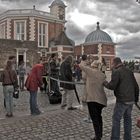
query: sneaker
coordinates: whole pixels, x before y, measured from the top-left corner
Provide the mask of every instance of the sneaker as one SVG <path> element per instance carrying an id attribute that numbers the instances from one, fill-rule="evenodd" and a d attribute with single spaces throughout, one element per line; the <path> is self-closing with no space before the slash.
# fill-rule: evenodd
<path id="1" fill-rule="evenodd" d="M 101 140 L 101 138 L 93 137 L 95 138 L 91 138 L 91 140 Z"/>
<path id="2" fill-rule="evenodd" d="M 91 118 L 87 117 L 82 120 L 87 123 L 92 123 L 92 122 Z"/>
<path id="3" fill-rule="evenodd" d="M 13 114 L 12 113 L 8 114 L 7 112 L 6 117 L 13 117 Z"/>
<path id="4" fill-rule="evenodd" d="M 38 112 L 34 112 L 30 114 L 32 115 L 39 115 L 43 112 L 39 111 Z"/>
<path id="5" fill-rule="evenodd" d="M 71 107 L 67 108 L 67 110 L 76 110 L 78 108 L 74 107 Z"/>

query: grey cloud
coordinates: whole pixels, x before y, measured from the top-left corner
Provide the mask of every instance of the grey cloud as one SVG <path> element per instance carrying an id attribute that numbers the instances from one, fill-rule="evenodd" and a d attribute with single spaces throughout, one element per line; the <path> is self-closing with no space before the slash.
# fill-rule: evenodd
<path id="1" fill-rule="evenodd" d="M 119 56 L 120 56 L 124 58 L 134 58 L 136 56 L 140 56 L 139 51 L 140 53 L 140 41 L 139 37 L 133 37 L 135 38 L 131 37 L 133 38 L 129 38 L 124 41 L 123 40 L 117 48 L 117 49 Z"/>
<path id="2" fill-rule="evenodd" d="M 86 31 L 81 30 L 80 28 L 71 21 L 70 21 L 66 24 L 67 30 L 67 35 L 73 40 L 74 40 L 76 44 L 79 44 L 84 43 L 85 38 L 87 34 Z"/>

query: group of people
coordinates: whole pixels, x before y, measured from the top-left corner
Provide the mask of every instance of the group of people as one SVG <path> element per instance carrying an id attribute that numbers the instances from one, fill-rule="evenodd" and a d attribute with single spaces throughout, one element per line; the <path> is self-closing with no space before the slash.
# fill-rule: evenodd
<path id="1" fill-rule="evenodd" d="M 82 78 L 85 83 L 82 101 L 86 102 L 91 120 L 92 120 L 93 126 L 95 133 L 95 137 L 91 140 L 101 140 L 103 136 L 103 125 L 102 112 L 103 108 L 107 106 L 107 98 L 105 93 L 104 88 L 107 88 L 111 90 L 114 90 L 114 94 L 116 98 L 116 103 L 114 109 L 112 120 L 112 127 L 111 140 L 120 140 L 120 123 L 123 116 L 124 122 L 124 140 L 131 140 L 132 121 L 131 116 L 133 105 L 138 102 L 139 96 L 139 87 L 132 71 L 125 67 L 122 62 L 120 58 L 116 57 L 113 61 L 112 66 L 112 72 L 111 81 L 106 81 L 106 74 L 105 76 L 106 64 L 104 59 L 102 66 L 97 59 L 92 62 L 89 62 L 86 55 L 83 55 L 80 64 L 79 62 L 79 67 L 82 71 Z M 73 56 L 69 55 L 58 65 L 56 58 L 56 54 L 52 54 L 49 60 L 49 67 L 48 65 L 49 76 L 58 79 L 59 75 L 60 80 L 66 82 L 60 82 L 60 85 L 63 89 L 61 104 L 61 108 L 67 108 L 67 110 L 73 110 L 77 109 L 73 105 L 73 100 L 75 87 L 73 75 L 73 64 L 74 60 Z M 2 81 L 4 97 L 6 105 L 7 117 L 13 117 L 13 94 L 14 88 L 18 88 L 17 74 L 14 68 L 15 66 L 15 57 L 10 57 L 5 68 L 2 75 Z M 43 81 L 42 76 L 44 73 L 44 65 L 41 63 L 34 65 L 26 80 L 25 85 L 30 94 L 30 110 L 32 115 L 39 115 L 41 112 L 38 107 L 37 102 L 37 93 L 39 87 L 43 87 Z M 54 80 L 50 82 L 51 87 L 50 88 L 56 92 L 60 92 L 59 87 L 57 81 Z M 24 75 L 23 64 L 21 64 L 20 69 L 22 69 L 21 76 L 20 81 L 21 79 L 21 88 L 23 88 L 23 84 L 22 81 L 24 81 L 22 74 Z"/>
<path id="2" fill-rule="evenodd" d="M 96 60 L 93 61 L 89 67 L 89 62 L 86 62 L 85 55 L 83 60 L 79 65 L 83 72 L 83 78 L 86 84 L 85 87 L 84 94 L 83 98 L 84 102 L 87 102 L 88 109 L 90 116 L 92 120 L 95 133 L 95 137 L 91 139 L 94 140 L 101 140 L 103 135 L 103 126 L 102 113 L 102 109 L 107 106 L 107 100 L 104 88 L 105 87 L 111 90 L 114 90 L 114 94 L 116 98 L 116 103 L 114 109 L 112 120 L 112 127 L 111 140 L 120 140 L 120 124 L 122 117 L 124 120 L 124 140 L 130 140 L 132 139 L 131 135 L 132 125 L 132 121 L 131 116 L 133 105 L 134 104 L 138 102 L 139 94 L 139 87 L 132 71 L 124 66 L 120 58 L 116 57 L 113 61 L 112 66 L 112 72 L 111 81 L 106 81 L 106 77 L 104 73 L 100 70 L 99 65 L 100 65 L 98 61 Z"/>

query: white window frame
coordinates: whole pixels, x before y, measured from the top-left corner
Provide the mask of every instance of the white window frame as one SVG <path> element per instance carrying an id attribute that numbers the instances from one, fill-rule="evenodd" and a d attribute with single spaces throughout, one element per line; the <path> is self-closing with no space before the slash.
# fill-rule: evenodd
<path id="1" fill-rule="evenodd" d="M 6 37 L 6 27 L 5 23 L 1 23 L 0 26 L 0 37 L 1 39 L 5 39 Z"/>
<path id="2" fill-rule="evenodd" d="M 47 48 L 48 46 L 48 23 L 44 22 L 40 22 L 39 20 L 38 25 L 38 47 L 40 47 Z M 43 35 L 45 38 L 45 45 L 43 45 Z M 45 33 L 43 33 L 43 25 L 45 25 Z M 41 35 L 40 32 L 40 23 L 42 25 L 41 28 Z M 40 34 L 41 36 L 41 46 L 40 43 Z"/>
<path id="3" fill-rule="evenodd" d="M 27 40 L 26 33 L 26 25 L 27 27 L 26 22 L 27 24 L 26 20 L 15 20 L 14 23 L 14 39 L 18 40 L 22 40 L 21 37 L 22 34 L 24 34 L 24 40 Z M 19 39 L 17 36 L 17 23 L 24 23 L 24 33 L 21 33 L 21 25 L 20 28 Z"/>

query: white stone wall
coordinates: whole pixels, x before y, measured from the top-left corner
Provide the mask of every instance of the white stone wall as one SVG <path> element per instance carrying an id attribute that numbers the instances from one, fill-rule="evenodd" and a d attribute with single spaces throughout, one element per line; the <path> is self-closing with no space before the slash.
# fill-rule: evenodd
<path id="1" fill-rule="evenodd" d="M 30 17 L 29 20 L 30 18 L 29 27 L 29 39 L 30 41 L 34 41 L 35 39 L 35 21 L 34 17 Z"/>

